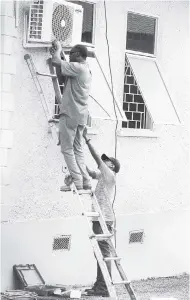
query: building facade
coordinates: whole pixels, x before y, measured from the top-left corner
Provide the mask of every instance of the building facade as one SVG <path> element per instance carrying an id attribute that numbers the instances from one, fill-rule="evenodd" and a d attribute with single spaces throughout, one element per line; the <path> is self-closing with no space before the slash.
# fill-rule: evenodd
<path id="1" fill-rule="evenodd" d="M 188 1 L 110 1 L 76 2 L 84 6 L 82 41 L 88 43 L 89 49 L 94 49 L 102 70 L 89 57 L 89 63 L 94 67 L 92 94 L 89 105 L 92 118 L 92 125 L 89 129 L 89 133 L 99 152 L 114 156 L 116 148 L 117 157 L 121 163 L 121 170 L 117 176 L 117 189 L 114 207 L 117 223 L 116 243 L 118 254 L 122 259 L 124 268 L 130 279 L 176 275 L 188 271 L 188 209 L 189 203 L 188 184 L 189 170 L 188 149 L 189 104 L 188 83 Z M 12 268 L 14 264 L 35 263 L 47 283 L 90 284 L 95 279 L 96 264 L 88 237 L 88 228 L 82 216 L 77 198 L 69 193 L 61 193 L 59 189 L 65 179 L 62 168 L 63 159 L 49 131 L 47 119 L 42 107 L 39 96 L 24 58 L 25 53 L 31 55 L 38 71 L 48 73 L 47 59 L 50 57 L 48 47 L 32 47 L 26 45 L 25 36 L 27 28 L 26 19 L 30 2 L 1 1 L 2 38 L 1 61 L 2 92 L 1 103 L 1 196 L 1 222 L 2 244 L 1 249 L 2 291 L 13 288 L 14 282 Z M 40 81 L 46 98 L 53 113 L 55 106 L 54 94 L 51 80 L 43 77 Z M 115 120 L 113 93 L 128 120 Z M 86 163 L 91 167 L 96 167 L 86 148 Z M 111 120 L 93 99 L 97 99 L 111 117 Z M 89 206 L 89 200 L 85 199 L 85 205 Z"/>

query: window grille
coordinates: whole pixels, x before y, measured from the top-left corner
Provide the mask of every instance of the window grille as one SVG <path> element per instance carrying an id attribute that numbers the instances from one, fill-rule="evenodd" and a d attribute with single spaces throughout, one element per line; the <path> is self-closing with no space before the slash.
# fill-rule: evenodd
<path id="1" fill-rule="evenodd" d="M 128 14 L 127 23 L 127 33 L 126 46 L 126 50 L 130 50 L 135 51 L 152 54 L 154 54 L 155 42 L 156 20 L 156 18 L 151 17 L 143 15 L 133 13 L 129 12 Z"/>
<path id="2" fill-rule="evenodd" d="M 143 243 L 144 233 L 144 231 L 140 230 L 138 231 L 133 231 L 129 232 L 129 243 Z"/>
<path id="3" fill-rule="evenodd" d="M 80 5 L 83 7 L 83 18 L 82 35 L 82 42 L 89 43 L 93 43 L 93 36 L 94 18 L 94 8 L 95 4 L 81 1 L 69 1 Z"/>
<path id="4" fill-rule="evenodd" d="M 53 249 L 54 251 L 59 250 L 70 250 L 71 239 L 71 235 L 60 235 L 62 236 L 55 237 L 53 241 Z"/>
<path id="5" fill-rule="evenodd" d="M 152 126 L 152 122 L 150 116 L 148 112 L 142 96 L 138 85 L 136 81 L 131 67 L 129 61 L 127 57 L 127 55 L 125 55 L 125 63 L 124 84 L 123 109 L 128 120 L 128 123 L 127 121 L 123 121 L 122 123 L 122 127 L 125 128 L 146 129 L 150 129 Z"/>
<path id="6" fill-rule="evenodd" d="M 42 36 L 42 23 L 43 17 L 44 1 L 42 0 L 38 0 L 40 1 L 34 1 L 34 2 L 31 6 L 31 13 L 29 22 L 30 26 L 29 31 L 29 38 L 32 39 L 38 39 L 40 40 Z"/>

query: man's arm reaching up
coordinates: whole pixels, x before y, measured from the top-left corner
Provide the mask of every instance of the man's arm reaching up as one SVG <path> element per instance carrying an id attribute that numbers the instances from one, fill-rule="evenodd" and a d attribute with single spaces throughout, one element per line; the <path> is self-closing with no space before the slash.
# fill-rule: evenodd
<path id="1" fill-rule="evenodd" d="M 50 52 L 52 55 L 52 65 L 56 67 L 61 67 L 62 60 L 61 58 L 61 54 L 63 58 L 65 61 L 65 55 L 62 49 L 62 47 L 60 43 L 61 42 L 56 41 L 55 40 L 52 44 L 53 47 L 51 48 Z"/>
<path id="2" fill-rule="evenodd" d="M 96 162 L 98 166 L 99 167 L 102 162 L 101 158 L 100 156 L 94 148 L 90 141 L 91 140 L 87 138 L 87 129 L 85 128 L 83 132 L 83 136 L 86 142 L 86 144 L 87 144 L 91 154 Z"/>
<path id="3" fill-rule="evenodd" d="M 61 73 L 63 76 L 67 76 L 74 77 L 78 76 L 78 74 L 80 70 L 79 65 L 73 62 L 67 62 L 66 59 L 65 55 L 62 49 L 60 42 L 56 41 L 55 40 L 52 44 L 53 46 L 50 51 L 50 52 L 52 55 L 52 65 L 58 68 L 58 67 L 61 68 Z M 61 57 L 64 59 L 63 61 L 61 58 Z"/>
<path id="4" fill-rule="evenodd" d="M 99 170 L 98 172 L 90 169 L 86 166 L 87 171 L 91 178 L 96 179 L 98 179 L 100 175 L 100 174 Z"/>

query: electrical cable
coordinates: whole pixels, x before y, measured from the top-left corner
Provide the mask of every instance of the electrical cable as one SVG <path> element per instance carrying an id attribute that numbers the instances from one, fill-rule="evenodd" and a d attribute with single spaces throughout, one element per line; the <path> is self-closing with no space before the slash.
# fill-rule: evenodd
<path id="1" fill-rule="evenodd" d="M 101 107 L 104 112 L 111 118 L 111 116 L 109 114 L 103 107 L 93 96 L 89 95 L 89 97 L 91 97 L 99 106 L 100 107 Z"/>
<path id="2" fill-rule="evenodd" d="M 108 28 L 107 15 L 106 4 L 105 0 L 104 1 L 104 6 L 105 20 L 106 34 L 105 32 L 106 38 L 108 52 L 109 66 L 110 73 L 111 85 L 111 91 L 113 99 L 113 104 L 116 121 L 115 132 L 115 159 L 117 156 L 117 135 L 118 123 L 119 123 L 117 115 L 115 100 L 114 94 L 113 79 L 111 65 L 110 49 L 109 45 L 108 34 Z M 116 247 L 116 218 L 115 213 L 113 208 L 114 215 L 114 228 L 115 234 L 114 232 L 115 238 L 115 249 Z M 112 205 L 112 209 L 114 205 L 114 204 L 116 197 L 116 186 L 115 184 L 114 199 Z"/>
<path id="3" fill-rule="evenodd" d="M 105 80 L 109 89 L 112 95 L 112 90 L 113 89 L 111 89 L 108 81 L 104 72 L 98 59 L 95 53 L 95 57 L 98 64 Z M 121 112 L 121 109 L 118 105 L 115 98 L 114 99 L 114 100 L 116 104 L 120 114 L 120 116 L 123 120 L 123 116 Z M 114 95 L 111 96 L 115 97 L 114 96 Z"/>

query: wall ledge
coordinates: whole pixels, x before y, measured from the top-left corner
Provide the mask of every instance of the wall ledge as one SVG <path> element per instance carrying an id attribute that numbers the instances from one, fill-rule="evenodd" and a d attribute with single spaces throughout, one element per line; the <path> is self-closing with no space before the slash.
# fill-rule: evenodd
<path id="1" fill-rule="evenodd" d="M 138 137 L 147 138 L 157 138 L 159 137 L 158 132 L 152 131 L 153 130 L 143 129 L 134 129 L 124 128 L 126 129 L 121 129 L 117 132 L 117 136 L 120 137 L 136 137 L 140 138 Z"/>

